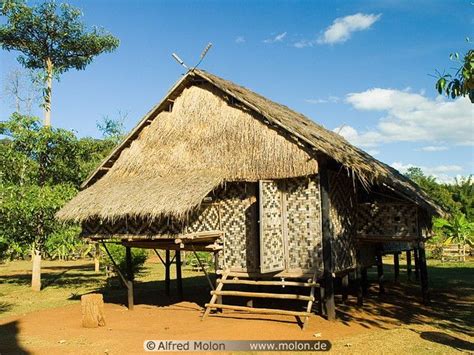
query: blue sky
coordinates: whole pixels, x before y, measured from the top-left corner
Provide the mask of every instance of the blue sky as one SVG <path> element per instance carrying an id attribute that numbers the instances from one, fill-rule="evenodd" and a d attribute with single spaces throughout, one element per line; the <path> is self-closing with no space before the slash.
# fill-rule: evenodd
<path id="1" fill-rule="evenodd" d="M 474 124 L 472 106 L 466 99 L 449 100 L 435 95 L 433 73 L 438 69 L 448 69 L 454 65 L 448 58 L 453 51 L 466 52 L 470 45 L 465 40 L 466 36 L 474 37 L 474 6 L 468 1 L 204 1 L 91 1 L 74 0 L 68 2 L 82 9 L 86 24 L 103 26 L 122 40 L 119 49 L 113 53 L 100 56 L 84 71 L 70 71 L 54 83 L 52 121 L 54 126 L 76 130 L 80 136 L 100 136 L 96 124 L 103 116 L 118 117 L 119 111 L 126 114 L 125 125 L 128 130 L 157 102 L 183 73 L 183 69 L 171 57 L 172 52 L 178 53 L 189 65 L 193 65 L 208 41 L 214 44 L 201 67 L 227 79 L 234 81 L 306 115 L 327 128 L 338 132 L 379 159 L 394 166 L 402 171 L 412 165 L 423 167 L 426 172 L 446 181 L 457 175 L 468 175 L 474 172 Z M 16 60 L 17 53 L 1 51 L 0 68 L 3 88 L 10 70 L 20 67 Z M 14 110 L 10 100 L 3 94 L 0 101 L 0 113 L 4 118 Z"/>

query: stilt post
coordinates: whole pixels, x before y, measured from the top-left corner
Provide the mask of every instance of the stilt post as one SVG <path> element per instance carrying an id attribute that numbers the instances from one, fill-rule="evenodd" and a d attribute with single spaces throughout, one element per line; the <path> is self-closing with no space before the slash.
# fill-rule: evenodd
<path id="1" fill-rule="evenodd" d="M 406 252 L 406 257 L 407 273 L 407 277 L 410 282 L 411 279 L 411 275 L 412 271 L 411 266 L 411 252 L 412 251 L 408 250 Z"/>
<path id="2" fill-rule="evenodd" d="M 383 294 L 385 293 L 384 282 L 383 260 L 382 259 L 382 251 L 380 247 L 377 251 L 377 270 L 378 276 L 379 290 L 379 294 Z"/>
<path id="3" fill-rule="evenodd" d="M 397 253 L 394 253 L 394 282 L 397 283 L 399 282 L 399 272 L 400 268 L 399 261 L 399 252 L 395 252 Z"/>
<path id="4" fill-rule="evenodd" d="M 345 303 L 346 303 L 348 298 L 349 280 L 349 274 L 345 274 L 347 275 L 342 276 L 341 282 L 342 288 L 342 302 Z"/>
<path id="5" fill-rule="evenodd" d="M 425 305 L 429 304 L 430 299 L 429 301 L 428 280 L 428 276 L 426 258 L 424 246 L 424 242 L 420 242 L 419 254 L 420 272 L 421 287 L 422 293 L 423 302 Z"/>
<path id="6" fill-rule="evenodd" d="M 126 247 L 126 258 L 127 274 L 127 278 L 128 278 L 127 282 L 128 308 L 129 310 L 133 310 L 134 306 L 133 283 L 133 279 L 134 279 L 132 263 L 131 247 Z"/>
<path id="7" fill-rule="evenodd" d="M 176 271 L 177 287 L 179 296 L 182 300 L 183 296 L 183 292 L 182 277 L 182 271 L 181 266 L 182 268 L 181 261 L 181 251 L 182 250 L 178 249 L 176 251 Z"/>
<path id="8" fill-rule="evenodd" d="M 323 308 L 328 320 L 335 320 L 336 316 L 335 307 L 334 294 L 333 277 L 334 267 L 332 257 L 332 240 L 330 212 L 330 196 L 328 170 L 326 158 L 320 157 L 318 160 L 320 181 L 321 199 L 322 225 L 323 262 L 324 268 L 324 272 L 323 276 L 324 280 L 324 291 Z"/>
<path id="9" fill-rule="evenodd" d="M 363 306 L 363 295 L 362 276 L 361 278 L 362 272 L 362 268 L 359 266 L 357 266 L 356 271 L 356 283 L 357 301 L 357 305 L 359 306 Z"/>
<path id="10" fill-rule="evenodd" d="M 414 256 L 415 272 L 415 280 L 419 280 L 420 271 L 420 267 L 419 256 L 418 248 L 417 247 L 412 251 L 414 252 Z"/>
<path id="11" fill-rule="evenodd" d="M 368 274 L 367 269 L 366 267 L 362 267 L 361 270 L 361 284 L 362 292 L 364 297 L 367 297 L 368 293 Z"/>
<path id="12" fill-rule="evenodd" d="M 170 250 L 168 249 L 166 249 L 165 260 L 165 288 L 167 296 L 170 296 L 170 263 L 171 265 L 170 256 Z"/>

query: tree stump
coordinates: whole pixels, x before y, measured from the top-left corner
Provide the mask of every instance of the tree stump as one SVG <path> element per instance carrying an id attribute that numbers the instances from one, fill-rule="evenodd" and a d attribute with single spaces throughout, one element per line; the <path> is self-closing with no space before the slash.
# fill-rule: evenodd
<path id="1" fill-rule="evenodd" d="M 82 325 L 82 327 L 89 328 L 95 328 L 101 326 L 105 326 L 104 310 L 104 306 L 103 297 L 101 294 L 87 294 L 81 296 Z"/>

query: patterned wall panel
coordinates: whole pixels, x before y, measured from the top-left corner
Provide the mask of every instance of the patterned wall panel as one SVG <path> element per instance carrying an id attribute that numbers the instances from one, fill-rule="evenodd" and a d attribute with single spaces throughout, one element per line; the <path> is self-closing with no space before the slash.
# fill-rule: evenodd
<path id="1" fill-rule="evenodd" d="M 251 271 L 258 271 L 259 267 L 258 224 L 257 197 L 257 187 L 256 183 L 228 183 L 225 188 L 217 193 L 219 204 L 221 223 L 222 229 L 224 232 L 224 250 L 219 262 L 223 267 L 228 268 L 241 269 Z"/>
<path id="2" fill-rule="evenodd" d="M 355 267 L 356 265 L 356 246 L 355 242 L 356 232 L 356 213 L 357 203 L 355 190 L 352 179 L 347 175 L 346 171 L 335 172 L 329 171 L 330 208 L 330 215 L 332 226 L 332 230 L 334 237 L 332 241 L 332 249 L 335 271 L 336 272 Z"/>
<path id="3" fill-rule="evenodd" d="M 322 270 L 322 242 L 320 208 L 319 181 L 318 176 L 314 176 L 309 178 L 301 178 L 284 180 L 280 185 L 286 196 L 286 223 L 288 234 L 287 240 L 288 248 L 288 268 L 308 270 L 314 267 L 318 270 Z"/>
<path id="4" fill-rule="evenodd" d="M 185 230 L 186 233 L 201 232 L 207 231 L 220 230 L 220 209 L 218 203 L 203 203 L 200 208 L 198 212 L 192 215 L 186 225 Z"/>
<path id="5" fill-rule="evenodd" d="M 260 268 L 262 272 L 269 272 L 283 270 L 285 269 L 285 249 L 283 233 L 282 198 L 282 193 L 276 181 L 259 181 L 260 203 Z"/>
<path id="6" fill-rule="evenodd" d="M 367 236 L 382 237 L 386 236 L 387 238 L 394 237 L 416 237 L 418 233 L 417 230 L 417 207 L 411 204 L 389 203 L 367 203 L 358 205 L 357 222 L 357 234 L 361 237 Z"/>

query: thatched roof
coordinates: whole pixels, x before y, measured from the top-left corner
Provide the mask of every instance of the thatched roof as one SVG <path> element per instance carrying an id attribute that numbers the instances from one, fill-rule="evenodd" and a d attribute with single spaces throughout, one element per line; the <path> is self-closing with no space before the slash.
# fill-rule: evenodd
<path id="1" fill-rule="evenodd" d="M 443 213 L 414 183 L 394 169 L 352 145 L 339 135 L 315 123 L 307 117 L 238 85 L 201 70 L 197 69 L 186 74 L 171 90 L 160 103 L 151 110 L 91 176 L 83 184 L 84 189 L 57 214 L 59 218 L 79 221 L 91 218 L 114 219 L 125 215 L 155 218 L 168 215 L 181 218 L 198 206 L 206 195 L 226 181 L 254 181 L 259 179 L 278 178 L 307 175 L 317 172 L 316 155 L 321 154 L 341 164 L 368 189 L 374 184 L 383 185 L 432 213 Z M 172 112 L 167 112 L 171 103 L 173 107 Z"/>

